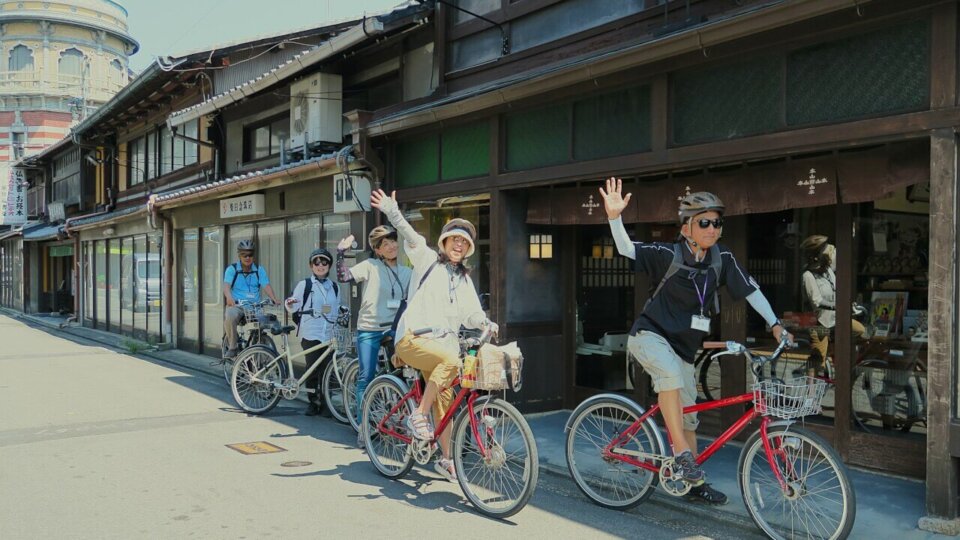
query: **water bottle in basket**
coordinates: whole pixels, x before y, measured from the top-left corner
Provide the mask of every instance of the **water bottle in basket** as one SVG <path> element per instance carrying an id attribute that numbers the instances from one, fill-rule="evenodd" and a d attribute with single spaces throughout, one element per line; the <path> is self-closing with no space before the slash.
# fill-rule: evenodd
<path id="1" fill-rule="evenodd" d="M 462 388 L 473 388 L 476 382 L 477 364 L 478 360 L 476 355 L 477 351 L 474 349 L 469 349 L 464 359 L 461 379 L 460 384 Z"/>

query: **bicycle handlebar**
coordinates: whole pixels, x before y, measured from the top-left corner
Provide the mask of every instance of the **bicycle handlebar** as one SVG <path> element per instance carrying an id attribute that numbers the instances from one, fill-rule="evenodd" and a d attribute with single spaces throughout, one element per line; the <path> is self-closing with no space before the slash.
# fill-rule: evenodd
<path id="1" fill-rule="evenodd" d="M 752 363 L 761 364 L 776 360 L 783 352 L 787 347 L 794 348 L 798 345 L 789 340 L 784 333 L 778 346 L 770 356 L 754 356 L 746 346 L 734 341 L 719 342 L 715 341 L 704 342 L 702 348 L 707 349 L 726 349 L 711 356 L 714 358 L 729 355 L 737 355 L 744 354 Z"/>

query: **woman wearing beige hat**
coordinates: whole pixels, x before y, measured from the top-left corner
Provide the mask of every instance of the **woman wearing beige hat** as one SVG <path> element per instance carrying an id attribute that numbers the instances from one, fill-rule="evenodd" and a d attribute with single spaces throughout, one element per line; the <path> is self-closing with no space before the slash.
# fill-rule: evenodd
<path id="1" fill-rule="evenodd" d="M 423 398 L 417 408 L 407 419 L 407 427 L 414 436 L 422 440 L 431 440 L 434 431 L 427 415 L 432 408 L 436 422 L 442 418 L 452 402 L 454 392 L 449 388 L 458 374 L 459 344 L 455 333 L 435 337 L 432 332 L 414 336 L 412 331 L 428 328 L 457 331 L 462 326 L 468 328 L 489 328 L 495 335 L 499 327 L 486 318 L 475 286 L 464 263 L 475 251 L 476 228 L 468 220 L 455 218 L 444 225 L 435 250 L 430 247 L 424 237 L 415 231 L 402 215 L 394 197 L 378 189 L 371 196 L 372 206 L 383 212 L 399 234 L 406 254 L 413 265 L 408 304 L 397 326 L 396 352 L 402 361 L 420 371 L 427 383 Z M 439 437 L 443 457 L 435 465 L 436 471 L 452 482 L 456 478 L 450 452 L 451 429 L 449 425 Z"/>

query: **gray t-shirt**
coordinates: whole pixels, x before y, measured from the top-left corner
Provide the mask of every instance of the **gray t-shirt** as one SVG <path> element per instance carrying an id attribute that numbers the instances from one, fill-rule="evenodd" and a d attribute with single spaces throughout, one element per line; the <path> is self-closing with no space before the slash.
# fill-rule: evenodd
<path id="1" fill-rule="evenodd" d="M 409 267 L 399 265 L 391 268 L 378 259 L 371 258 L 357 264 L 350 268 L 350 272 L 356 282 L 366 282 L 363 290 L 357 325 L 358 330 L 377 331 L 389 329 L 393 322 L 401 300 L 407 299 L 412 271 Z"/>

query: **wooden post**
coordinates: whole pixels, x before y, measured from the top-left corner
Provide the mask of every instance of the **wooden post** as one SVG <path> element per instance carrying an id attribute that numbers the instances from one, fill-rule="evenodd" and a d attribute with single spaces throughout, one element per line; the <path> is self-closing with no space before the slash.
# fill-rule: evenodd
<path id="1" fill-rule="evenodd" d="M 837 272 L 836 273 L 836 317 L 835 334 L 833 341 L 833 359 L 851 359 L 856 358 L 851 330 L 852 304 L 855 289 L 856 263 L 854 255 L 854 240 L 853 205 L 837 205 L 835 239 Z M 834 406 L 834 428 L 830 441 L 840 454 L 846 462 L 850 451 L 850 433 L 852 392 L 851 387 L 853 362 L 845 361 L 835 361 Z"/>
<path id="2" fill-rule="evenodd" d="M 957 310 L 957 142 L 954 129 L 935 130 L 931 136 L 930 165 L 930 247 L 929 268 L 928 357 L 926 509 L 930 516 L 952 519 L 958 518 L 958 472 L 957 461 L 950 453 L 950 420 L 955 414 L 956 388 L 953 382 L 957 376 Z"/>
<path id="3" fill-rule="evenodd" d="M 720 333 L 721 339 L 744 343 L 746 336 L 747 301 L 733 301 L 722 288 L 722 293 Z M 741 266 L 747 267 L 747 216 L 732 216 L 725 219 L 723 245 L 731 250 Z M 741 394 L 746 391 L 747 375 L 746 362 L 727 358 L 721 361 L 721 396 L 726 397 Z M 725 427 L 733 424 L 743 414 L 743 409 L 736 407 L 727 407 L 720 410 L 721 423 Z"/>

